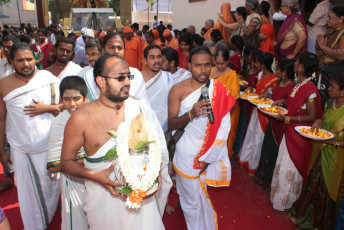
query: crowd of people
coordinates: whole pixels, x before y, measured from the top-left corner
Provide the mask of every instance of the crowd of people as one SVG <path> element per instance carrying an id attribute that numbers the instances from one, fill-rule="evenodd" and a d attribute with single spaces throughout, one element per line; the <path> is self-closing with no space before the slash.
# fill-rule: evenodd
<path id="1" fill-rule="evenodd" d="M 188 230 L 215 229 L 219 228 L 216 214 L 207 191 L 207 186 L 224 187 L 231 185 L 231 164 L 235 162 L 263 189 L 270 194 L 272 209 L 278 213 L 287 213 L 298 229 L 344 229 L 344 79 L 341 75 L 344 71 L 344 6 L 332 6 L 330 0 L 320 0 L 310 15 L 302 13 L 297 0 L 283 0 L 279 6 L 273 1 L 246 0 L 245 6 L 237 7 L 232 15 L 230 2 L 223 2 L 215 21 L 207 18 L 199 34 L 194 25 L 178 30 L 155 20 L 152 27 L 144 25 L 141 31 L 139 24 L 115 28 L 108 26 L 102 32 L 82 27 L 80 36 L 74 32 L 64 33 L 55 22 L 47 28 L 34 28 L 29 24 L 18 27 L 4 26 L 1 30 L 0 91 L 0 160 L 3 166 L 5 178 L 0 187 L 2 191 L 12 187 L 16 184 L 21 215 L 25 229 L 46 229 L 52 220 L 61 197 L 62 229 L 113 229 L 164 229 L 162 218 L 165 212 L 169 214 L 175 210 L 168 204 L 168 197 L 174 181 Z M 126 198 L 117 189 L 122 183 L 113 179 L 115 164 L 104 157 L 120 140 L 111 137 L 107 130 L 117 130 L 122 123 L 135 119 L 140 113 L 146 123 L 151 123 L 159 136 L 161 163 L 157 192 L 143 200 L 140 210 L 129 210 L 126 206 Z M 287 114 L 268 115 L 240 95 L 251 94 L 274 101 L 272 105 L 287 108 Z M 335 136 L 327 140 L 314 140 L 300 135 L 295 128 L 299 126 L 309 126 L 316 134 L 321 128 L 330 132 Z M 4 212 L 0 209 L 0 225 L 10 228 Z"/>

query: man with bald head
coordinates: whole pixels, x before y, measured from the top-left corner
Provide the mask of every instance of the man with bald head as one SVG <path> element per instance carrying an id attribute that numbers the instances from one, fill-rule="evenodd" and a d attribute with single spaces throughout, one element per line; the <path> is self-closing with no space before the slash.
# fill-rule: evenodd
<path id="1" fill-rule="evenodd" d="M 187 32 L 188 32 L 192 34 L 193 36 L 196 32 L 196 29 L 194 25 L 190 25 L 189 27 L 188 25 Z"/>
<path id="2" fill-rule="evenodd" d="M 118 27 L 116 32 L 120 34 L 121 36 L 122 34 L 124 29 L 123 25 L 122 27 Z"/>
<path id="3" fill-rule="evenodd" d="M 105 29 L 105 30 L 107 34 L 113 32 L 114 32 L 114 28 L 111 26 L 107 26 Z"/>
<path id="4" fill-rule="evenodd" d="M 215 20 L 209 19 L 205 21 L 205 28 L 207 31 L 205 35 L 204 34 L 204 39 L 207 40 L 211 40 L 211 32 L 215 29 L 214 26 L 214 21 Z"/>
<path id="5" fill-rule="evenodd" d="M 166 41 L 165 42 L 165 47 L 170 47 L 176 50 L 179 49 L 179 43 L 177 39 L 175 39 L 175 38 L 172 34 L 171 30 L 167 29 L 165 29 L 163 33 L 163 36 Z"/>
<path id="6" fill-rule="evenodd" d="M 65 131 L 64 142 L 62 147 L 61 164 L 62 170 L 70 175 L 86 179 L 85 182 L 86 191 L 85 196 L 85 211 L 90 229 L 164 229 L 162 221 L 155 196 L 142 200 L 141 206 L 138 210 L 126 208 L 126 199 L 123 199 L 116 188 L 124 184 L 115 181 L 114 168 L 120 166 L 115 163 L 113 159 L 103 160 L 108 151 L 116 146 L 116 139 L 111 136 L 107 130 L 117 130 L 123 122 L 130 122 L 140 114 L 144 117 L 144 123 L 149 122 L 157 132 L 160 140 L 159 145 L 161 152 L 162 164 L 166 166 L 168 157 L 166 143 L 164 140 L 164 135 L 158 120 L 155 114 L 149 106 L 143 101 L 137 100 L 129 97 L 130 83 L 132 76 L 128 64 L 121 57 L 116 54 L 106 53 L 99 57 L 94 66 L 94 73 L 95 81 L 100 90 L 100 96 L 99 100 L 88 103 L 73 114 L 66 125 Z M 83 146 L 87 155 L 84 167 L 76 162 L 78 151 Z M 158 180 L 159 185 L 158 190 L 161 186 L 161 178 L 159 175 Z"/>

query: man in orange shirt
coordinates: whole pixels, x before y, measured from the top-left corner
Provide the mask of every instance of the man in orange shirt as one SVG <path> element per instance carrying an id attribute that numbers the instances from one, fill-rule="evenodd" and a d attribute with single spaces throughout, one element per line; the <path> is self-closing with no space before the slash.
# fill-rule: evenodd
<path id="1" fill-rule="evenodd" d="M 205 35 L 204 34 L 204 39 L 207 40 L 211 40 L 211 33 L 214 29 L 214 21 L 211 19 L 207 19 L 209 20 L 206 20 L 205 24 L 205 28 L 207 31 Z"/>
<path id="2" fill-rule="evenodd" d="M 152 30 L 152 32 L 154 35 L 154 41 L 153 43 L 161 47 L 162 50 L 164 48 L 164 44 L 161 42 L 160 35 L 157 29 L 153 29 L 155 30 Z"/>
<path id="3" fill-rule="evenodd" d="M 133 31 L 130 27 L 126 26 L 125 26 L 123 30 L 123 37 L 125 41 L 125 49 L 124 60 L 128 63 L 130 67 L 133 67 L 138 69 L 141 70 L 142 66 L 143 56 L 142 45 L 140 39 L 134 35 Z"/>
<path id="4" fill-rule="evenodd" d="M 165 42 L 165 47 L 170 47 L 176 50 L 179 48 L 179 44 L 178 40 L 173 37 L 171 31 L 169 29 L 165 29 L 163 33 L 163 37 L 164 37 L 166 41 Z"/>

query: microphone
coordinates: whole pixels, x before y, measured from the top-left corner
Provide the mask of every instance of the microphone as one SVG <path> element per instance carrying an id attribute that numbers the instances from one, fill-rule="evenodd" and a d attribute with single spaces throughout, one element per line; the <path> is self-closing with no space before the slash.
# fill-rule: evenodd
<path id="1" fill-rule="evenodd" d="M 201 93 L 203 97 L 204 100 L 209 100 L 209 92 L 207 87 L 205 86 L 204 85 L 201 89 Z M 211 107 L 210 105 L 209 109 L 206 110 L 209 112 L 208 117 L 210 122 L 214 122 L 214 117 L 213 112 Z"/>

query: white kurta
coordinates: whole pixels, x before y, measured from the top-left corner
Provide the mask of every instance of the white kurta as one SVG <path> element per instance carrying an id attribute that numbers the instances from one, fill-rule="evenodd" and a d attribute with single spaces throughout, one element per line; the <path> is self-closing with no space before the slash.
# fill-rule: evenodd
<path id="1" fill-rule="evenodd" d="M 62 208 L 61 213 L 62 220 L 61 229 L 64 230 L 72 229 L 75 230 L 87 230 L 88 228 L 87 220 L 86 215 L 84 211 L 84 205 L 85 187 L 83 179 L 74 177 L 64 173 L 61 173 L 60 183 L 61 199 Z M 64 132 L 65 126 L 71 115 L 66 109 L 64 112 L 60 113 L 52 123 L 51 126 L 49 139 L 48 162 L 48 167 L 52 167 L 60 165 L 61 153 L 62 145 L 64 137 Z M 83 148 L 77 156 L 85 156 Z"/>
<path id="2" fill-rule="evenodd" d="M 70 76 L 78 76 L 79 73 L 82 69 L 83 68 L 71 61 L 69 61 L 67 65 L 61 72 L 58 76 L 61 82 L 65 77 Z"/>
<path id="3" fill-rule="evenodd" d="M 189 230 L 199 230 L 218 229 L 216 212 L 213 208 L 206 189 L 206 184 L 214 186 L 229 186 L 231 175 L 231 170 L 226 143 L 230 129 L 230 113 L 222 118 L 222 121 L 214 143 L 210 149 L 198 160 L 210 163 L 205 174 L 199 175 L 200 169 L 193 169 L 194 160 L 203 145 L 208 120 L 208 116 L 201 116 L 194 119 L 186 126 L 184 134 L 177 143 L 173 161 L 175 169 L 177 173 L 176 180 L 177 190 L 187 225 Z M 193 104 L 197 102 L 201 94 L 201 87 L 188 96 L 181 102 L 181 106 L 179 112 L 179 116 L 183 115 L 192 108 Z M 209 89 L 210 100 L 212 100 L 213 82 L 212 80 Z M 224 182 L 222 185 L 213 181 Z M 217 145 L 216 142 L 222 142 L 222 145 Z"/>
<path id="4" fill-rule="evenodd" d="M 177 73 L 176 71 L 174 74 L 171 74 L 172 80 L 173 85 L 174 85 L 191 77 L 191 72 L 190 72 L 183 68 L 180 68 L 178 67 Z"/>
<path id="5" fill-rule="evenodd" d="M 134 74 L 134 79 L 130 81 L 130 89 L 129 94 L 135 98 L 140 99 L 148 100 L 146 92 L 144 80 L 142 75 L 140 71 L 135 68 L 129 67 L 130 72 L 133 76 Z M 95 81 L 93 72 L 93 68 L 87 71 L 86 72 L 86 73 L 81 76 L 85 81 L 86 82 L 89 96 L 88 102 L 90 102 L 99 98 L 100 94 L 100 90 Z"/>
<path id="6" fill-rule="evenodd" d="M 118 197 L 114 197 L 104 188 L 93 181 L 85 180 L 86 189 L 85 204 L 85 210 L 90 228 L 91 229 L 130 229 L 164 229 L 161 216 L 165 207 L 170 188 L 172 184 L 167 172 L 168 154 L 163 132 L 154 112 L 148 105 L 141 101 L 129 98 L 125 102 L 125 120 L 130 120 L 137 116 L 140 112 L 145 113 L 146 120 L 156 126 L 160 140 L 160 144 L 162 156 L 162 169 L 161 174 L 163 179 L 162 188 L 155 196 L 144 200 L 142 202 L 141 208 L 137 210 L 128 209 L 125 204 L 125 199 Z M 92 156 L 87 159 L 96 159 L 102 157 L 104 157 L 108 150 L 114 146 L 116 142 L 114 138 L 112 138 L 107 142 Z M 93 171 L 97 171 L 111 167 L 111 161 L 102 161 L 98 163 L 91 163 L 85 159 L 85 167 Z M 114 173 L 112 172 L 109 177 L 114 181 Z M 144 108 L 144 111 L 143 111 L 139 108 Z"/>
<path id="7" fill-rule="evenodd" d="M 2 99 L 6 102 L 7 113 L 6 120 L 6 131 L 7 139 L 11 147 L 11 155 L 14 169 L 21 215 L 25 229 L 29 229 L 38 230 L 47 228 L 55 213 L 59 194 L 58 186 L 58 182 L 52 179 L 50 173 L 46 168 L 47 160 L 48 142 L 50 126 L 54 118 L 51 113 L 47 113 L 30 117 L 23 112 L 24 106 L 33 104 L 32 98 L 45 104 L 52 104 L 52 99 L 51 84 L 54 85 L 56 94 L 55 101 L 59 100 L 59 80 L 48 71 L 40 70 L 36 74 L 28 84 L 12 91 Z"/>
<path id="8" fill-rule="evenodd" d="M 159 71 L 159 73 L 151 79 L 145 84 L 146 89 L 149 103 L 156 114 L 160 123 L 163 128 L 164 132 L 167 128 L 168 116 L 168 100 L 169 92 L 172 86 L 172 81 L 171 74 L 168 72 L 163 71 Z"/>

